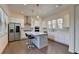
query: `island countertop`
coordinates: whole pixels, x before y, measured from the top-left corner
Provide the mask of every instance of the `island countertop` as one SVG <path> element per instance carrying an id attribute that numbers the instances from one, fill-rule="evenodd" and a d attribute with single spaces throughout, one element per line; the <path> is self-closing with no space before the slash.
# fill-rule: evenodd
<path id="1" fill-rule="evenodd" d="M 39 35 L 47 35 L 47 33 L 39 32 L 24 32 L 26 33 L 30 35 L 31 35 L 31 34 L 36 36 Z"/>

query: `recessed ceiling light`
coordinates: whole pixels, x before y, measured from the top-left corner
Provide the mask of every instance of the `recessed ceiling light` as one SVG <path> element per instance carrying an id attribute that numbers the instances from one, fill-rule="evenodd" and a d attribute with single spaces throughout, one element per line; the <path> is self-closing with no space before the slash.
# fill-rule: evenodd
<path id="1" fill-rule="evenodd" d="M 24 6 L 26 5 L 28 4 L 24 4 Z"/>
<path id="2" fill-rule="evenodd" d="M 57 4 L 56 7 L 59 7 Z"/>
<path id="3" fill-rule="evenodd" d="M 39 19 L 39 16 L 36 17 Z"/>
<path id="4" fill-rule="evenodd" d="M 60 4 L 56 5 L 56 7 L 61 7 L 62 5 L 63 4 Z"/>

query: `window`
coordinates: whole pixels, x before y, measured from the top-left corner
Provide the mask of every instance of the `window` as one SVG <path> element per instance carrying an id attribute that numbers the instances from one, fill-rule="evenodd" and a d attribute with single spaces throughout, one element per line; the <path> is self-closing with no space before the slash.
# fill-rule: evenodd
<path id="1" fill-rule="evenodd" d="M 56 29 L 56 20 L 52 20 L 52 23 L 53 29 Z"/>
<path id="2" fill-rule="evenodd" d="M 57 20 L 58 26 L 58 28 L 61 29 L 63 28 L 63 20 L 64 19 L 60 18 Z"/>
<path id="3" fill-rule="evenodd" d="M 48 28 L 51 29 L 51 25 L 52 25 L 51 21 L 48 21 Z"/>

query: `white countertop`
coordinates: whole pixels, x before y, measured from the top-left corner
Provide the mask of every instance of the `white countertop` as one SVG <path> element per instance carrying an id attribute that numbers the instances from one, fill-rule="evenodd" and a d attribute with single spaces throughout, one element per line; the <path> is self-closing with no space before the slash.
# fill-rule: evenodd
<path id="1" fill-rule="evenodd" d="M 24 33 L 35 35 L 46 35 L 48 33 L 38 32 L 26 32 Z"/>

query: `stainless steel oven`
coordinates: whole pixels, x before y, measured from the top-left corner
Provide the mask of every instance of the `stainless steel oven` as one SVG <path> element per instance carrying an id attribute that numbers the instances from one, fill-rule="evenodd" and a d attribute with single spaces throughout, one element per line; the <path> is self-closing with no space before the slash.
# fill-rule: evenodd
<path id="1" fill-rule="evenodd" d="M 39 32 L 39 27 L 36 26 L 35 28 L 35 32 Z"/>

